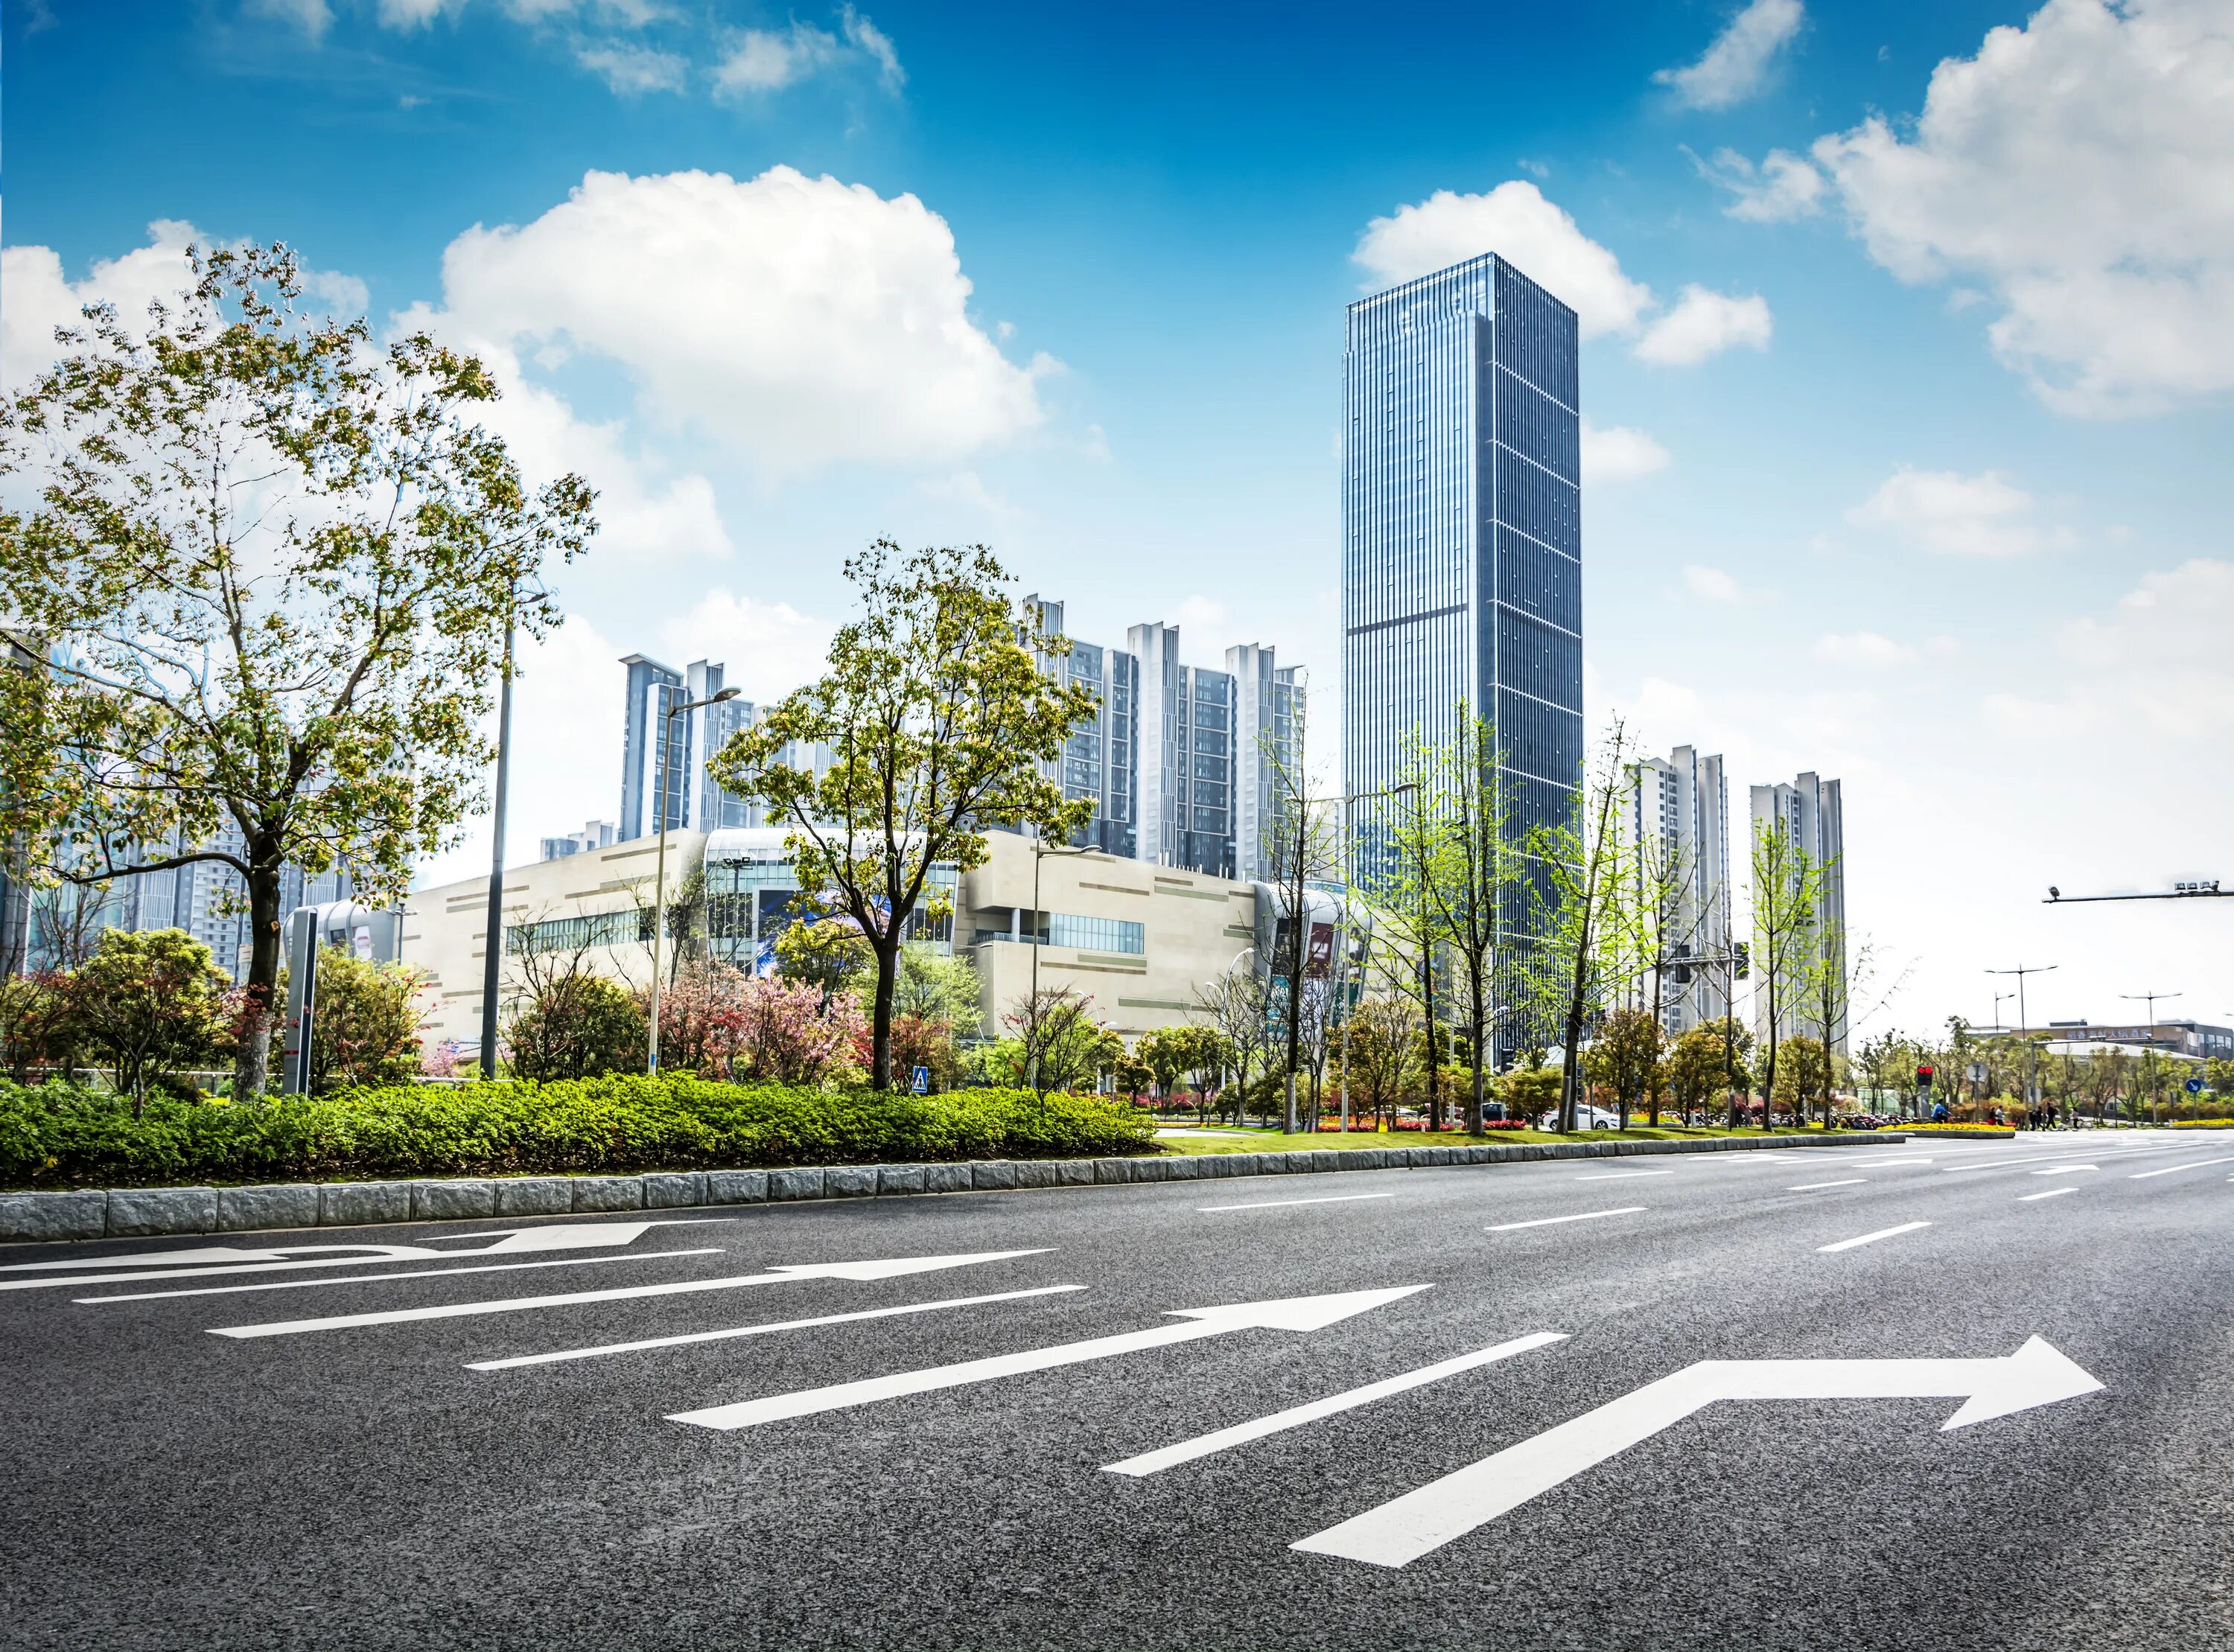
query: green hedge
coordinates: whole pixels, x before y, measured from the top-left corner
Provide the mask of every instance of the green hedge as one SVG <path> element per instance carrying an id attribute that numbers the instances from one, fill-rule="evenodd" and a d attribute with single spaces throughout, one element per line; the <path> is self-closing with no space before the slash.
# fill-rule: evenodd
<path id="1" fill-rule="evenodd" d="M 696 1168 L 1123 1155 L 1153 1152 L 1153 1125 L 1128 1106 L 1096 1098 L 1050 1094 L 1042 1103 L 1025 1089 L 977 1089 L 921 1097 L 634 1075 L 548 1083 L 505 1082 L 382 1087 L 322 1097 L 277 1097 L 253 1107 L 151 1098 L 140 1120 L 117 1097 L 58 1083 L 25 1089 L 0 1080 L 0 1187 L 42 1189 L 530 1173 L 617 1172 Z"/>

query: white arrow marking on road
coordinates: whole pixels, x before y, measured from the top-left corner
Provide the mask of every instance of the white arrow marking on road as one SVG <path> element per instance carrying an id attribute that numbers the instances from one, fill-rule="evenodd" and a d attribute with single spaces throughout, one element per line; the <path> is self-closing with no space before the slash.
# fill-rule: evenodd
<path id="1" fill-rule="evenodd" d="M 1138 1478 L 1332 1415 L 1472 1369 L 1566 1339 L 1565 1334 L 1544 1332 L 1527 1335 L 1195 1438 L 1104 1466 L 1104 1471 Z"/>
<path id="2" fill-rule="evenodd" d="M 1929 1221 L 1919 1220 L 1875 1231 L 1852 1238 L 1818 1247 L 1818 1253 L 1829 1253 L 1843 1251 L 1924 1228 L 1933 1224 Z"/>
<path id="3" fill-rule="evenodd" d="M 1394 1569 L 1440 1548 L 1718 1401 L 1962 1397 L 1966 1402 L 1940 1426 L 1943 1432 L 2096 1391 L 2105 1386 L 2036 1335 L 2004 1358 L 1702 1361 L 1290 1546 Z"/>
<path id="4" fill-rule="evenodd" d="M 0 1273 L 92 1267 L 180 1266 L 201 1263 L 238 1263 L 280 1260 L 309 1249 L 388 1253 L 398 1249 L 408 1251 L 414 1248 L 371 1245 L 336 1245 L 315 1247 L 291 1247 L 286 1250 L 248 1250 L 233 1247 L 206 1247 L 165 1251 L 107 1255 L 95 1257 L 75 1257 L 62 1260 L 6 1264 Z"/>
<path id="5" fill-rule="evenodd" d="M 1181 1323 L 787 1394 L 673 1414 L 668 1420 L 717 1429 L 729 1430 L 1190 1342 L 1252 1328 L 1312 1332 L 1432 1287 L 1421 1285 L 1171 1311 Z"/>
<path id="6" fill-rule="evenodd" d="M 1649 1207 L 1622 1207 L 1615 1209 L 1499 1224 L 1486 1228 L 1485 1231 L 1493 1232 L 1508 1231 L 1601 1218 L 1642 1212 Z"/>
<path id="7" fill-rule="evenodd" d="M 830 1263 L 780 1265 L 763 1274 L 618 1288 L 539 1296 L 439 1305 L 210 1329 L 211 1334 L 241 1339 L 303 1334 L 362 1326 L 519 1311 L 585 1303 L 713 1291 L 824 1278 L 868 1281 L 992 1262 L 1045 1252 L 1036 1250 Z"/>
<path id="8" fill-rule="evenodd" d="M 784 1322 L 765 1323 L 468 1363 L 465 1369 L 495 1370 L 583 1359 L 658 1348 L 741 1338 L 786 1331 L 1080 1291 L 1089 1288 L 1080 1284 L 1060 1285 L 900 1305 Z"/>
<path id="9" fill-rule="evenodd" d="M 1394 1197 L 1390 1192 L 1370 1193 L 1249 1203 L 1212 1207 L 1198 1207 L 1201 1212 L 1212 1212 L 1339 1202 L 1351 1202 Z"/>
<path id="10" fill-rule="evenodd" d="M 2093 1164 L 2069 1164 L 2032 1171 L 2028 1173 L 2037 1176 L 2045 1176 L 2097 1170 L 2098 1166 Z"/>
<path id="11" fill-rule="evenodd" d="M 2065 1186 L 2020 1197 L 2019 1202 L 2032 1202 L 2052 1198 L 2065 1194 L 2077 1192 L 2078 1189 L 2074 1186 Z"/>
<path id="12" fill-rule="evenodd" d="M 2143 1172 L 2133 1173 L 2129 1179 L 2147 1179 L 2187 1169 L 2205 1167 L 2211 1166 L 2234 1162 L 2234 1158 L 2219 1158 L 2197 1161 L 2192 1161 Z"/>
<path id="13" fill-rule="evenodd" d="M 0 1281 L 0 1291 L 6 1291 L 130 1282 L 225 1277 L 442 1258 L 446 1253 L 417 1246 L 352 1247 L 376 1250 L 377 1254 L 313 1257 L 239 1265 L 182 1268 L 159 1272 L 93 1273 L 48 1278 Z"/>
<path id="14" fill-rule="evenodd" d="M 331 1287 L 391 1281 L 447 1277 L 460 1275 L 552 1268 L 634 1263 L 655 1259 L 722 1254 L 721 1247 L 705 1247 L 664 1252 L 650 1252 L 622 1257 L 600 1256 L 443 1269 L 421 1270 L 383 1275 L 351 1275 L 308 1280 L 266 1281 L 245 1284 L 187 1288 L 182 1290 L 129 1292 L 101 1296 L 73 1299 L 74 1303 L 89 1305 L 171 1298 Z"/>
<path id="15" fill-rule="evenodd" d="M 1849 1179 L 1813 1184 L 1798 1185 L 1790 1187 L 1787 1191 L 1813 1191 L 1865 1184 L 1868 1179 Z"/>

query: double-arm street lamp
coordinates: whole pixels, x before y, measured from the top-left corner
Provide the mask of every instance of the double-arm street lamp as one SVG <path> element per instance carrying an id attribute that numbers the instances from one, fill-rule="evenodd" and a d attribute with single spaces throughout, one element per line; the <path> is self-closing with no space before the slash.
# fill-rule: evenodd
<path id="1" fill-rule="evenodd" d="M 737 698 L 741 689 L 729 686 L 704 699 L 683 702 L 668 708 L 663 717 L 661 751 L 660 795 L 657 803 L 659 823 L 652 924 L 654 949 L 648 1037 L 647 1074 L 655 1074 L 658 1072 L 662 976 L 663 970 L 664 893 L 664 854 L 670 811 L 670 772 L 674 767 L 672 720 L 679 715 Z"/>
<path id="2" fill-rule="evenodd" d="M 2025 1103 L 2029 1124 L 2030 1116 L 2039 1105 L 2036 1070 L 2036 1048 L 2030 1035 L 2028 1017 L 2024 997 L 2025 977 L 2030 974 L 2052 971 L 2061 966 L 2020 966 L 2009 970 L 1989 970 L 1988 974 L 2016 976 L 2020 1012 L 2018 1030 L 2026 1045 L 2026 1090 Z M 1996 995 L 1996 1018 L 1998 1022 L 1998 1005 L 2002 995 Z"/>
<path id="3" fill-rule="evenodd" d="M 1042 865 L 1045 859 L 1053 856 L 1075 856 L 1095 852 L 1094 846 L 1048 846 L 1042 839 L 1030 839 L 1033 855 L 1032 917 L 1034 930 L 1031 938 L 1030 989 L 1028 1002 L 1032 1043 L 1027 1066 L 1027 1083 L 1036 1096 L 1040 1094 L 1038 1081 L 1043 1038 L 1044 1007 L 1039 1000 L 1039 969 L 1041 940 L 1038 932 L 1043 916 L 1040 909 Z"/>

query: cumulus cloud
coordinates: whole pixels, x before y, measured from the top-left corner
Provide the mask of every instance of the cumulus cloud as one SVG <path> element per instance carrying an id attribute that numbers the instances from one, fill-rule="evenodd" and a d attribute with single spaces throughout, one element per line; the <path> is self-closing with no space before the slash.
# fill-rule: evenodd
<path id="1" fill-rule="evenodd" d="M 1694 283 L 1686 286 L 1675 307 L 1657 318 L 1646 331 L 1634 352 L 1643 360 L 1662 365 L 1694 365 L 1728 348 L 1741 346 L 1763 350 L 1769 343 L 1773 323 L 1767 304 L 1759 295 L 1735 297 L 1718 294 Z"/>
<path id="2" fill-rule="evenodd" d="M 656 91 L 680 92 L 686 88 L 689 64 L 679 54 L 625 42 L 578 46 L 576 56 L 578 64 L 600 76 L 617 95 L 632 96 Z"/>
<path id="3" fill-rule="evenodd" d="M 719 586 L 708 591 L 689 610 L 662 625 L 659 642 L 670 663 L 680 665 L 702 658 L 726 663 L 727 682 L 741 688 L 748 699 L 770 704 L 823 672 L 834 624 L 801 613 L 787 603 L 766 601 Z"/>
<path id="4" fill-rule="evenodd" d="M 1754 222 L 1783 222 L 1819 213 L 1827 183 L 1824 176 L 1806 158 L 1783 149 L 1772 149 L 1758 167 L 1740 153 L 1726 147 L 1718 149 L 1708 161 L 1685 149 L 1703 178 L 1734 198 L 1723 211 L 1731 218 Z"/>
<path id="5" fill-rule="evenodd" d="M 1989 697 L 1987 713 L 1999 732 L 2063 744 L 2074 737 L 2114 734 L 2122 741 L 2161 736 L 2176 749 L 2222 749 L 2234 739 L 2234 661 L 2224 643 L 2234 632 L 2234 560 L 2196 558 L 2172 570 L 2149 572 L 2105 615 L 2082 617 L 2066 624 L 2056 639 L 2061 693 L 2029 697 L 2006 692 Z M 2198 775 L 2224 796 L 2228 789 L 2222 775 Z M 2224 808 L 2205 807 L 2201 819 L 2224 819 Z"/>
<path id="6" fill-rule="evenodd" d="M 1813 648 L 1816 659 L 1832 664 L 1871 668 L 1888 667 L 1914 660 L 1915 651 L 1878 633 L 1861 630 L 1849 633 L 1826 633 L 1819 638 Z"/>
<path id="7" fill-rule="evenodd" d="M 1726 108 L 1745 101 L 1763 88 L 1776 61 L 1797 34 L 1805 20 L 1801 0 L 1752 0 L 1732 16 L 1700 58 L 1687 66 L 1661 69 L 1652 76 L 1656 83 L 1669 87 L 1678 104 L 1695 108 L 1714 110 Z"/>
<path id="8" fill-rule="evenodd" d="M 1735 604 L 1745 601 L 1745 593 L 1738 580 L 1723 570 L 1700 565 L 1689 565 L 1682 570 L 1685 589 L 1693 595 L 1711 602 Z"/>
<path id="9" fill-rule="evenodd" d="M 703 431 L 776 476 L 842 461 L 933 465 L 1015 440 L 1042 422 L 1036 379 L 1055 363 L 1014 364 L 967 314 L 970 292 L 947 223 L 910 193 L 885 199 L 866 187 L 779 167 L 748 181 L 702 171 L 645 177 L 591 172 L 565 200 L 526 225 L 469 229 L 443 256 L 445 310 L 473 334 L 525 349 L 548 345 L 608 360 L 626 373 L 653 424 Z"/>
<path id="10" fill-rule="evenodd" d="M 1874 259 L 1905 283 L 1961 282 L 1983 289 L 1999 311 L 1987 330 L 1992 349 L 2054 409 L 2083 416 L 2145 413 L 2234 389 L 2234 14 L 2212 0 L 2048 0 L 2023 26 L 1992 29 L 1974 57 L 1941 62 L 1912 127 L 1873 116 L 1848 131 L 1818 139 L 1812 153 L 1837 186 L 1853 229 Z"/>
<path id="11" fill-rule="evenodd" d="M 1997 472 L 1989 471 L 1974 476 L 1902 468 L 1880 486 L 1869 500 L 1847 513 L 1849 521 L 1891 529 L 1934 552 L 1965 557 L 2000 558 L 2020 556 L 2039 550 L 2046 540 L 2033 516 L 2033 497 Z"/>
<path id="12" fill-rule="evenodd" d="M 1596 428 L 1585 416 L 1580 423 L 1580 456 L 1583 478 L 1586 483 L 1616 483 L 1638 478 L 1666 468 L 1671 460 L 1668 450 L 1645 432 L 1628 427 Z"/>

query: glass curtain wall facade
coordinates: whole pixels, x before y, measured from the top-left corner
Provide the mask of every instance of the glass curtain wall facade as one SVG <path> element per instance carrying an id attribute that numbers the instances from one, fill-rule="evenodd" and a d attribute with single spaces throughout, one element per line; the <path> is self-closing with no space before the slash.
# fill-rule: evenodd
<path id="1" fill-rule="evenodd" d="M 1498 777 L 1510 838 L 1571 820 L 1584 761 L 1578 323 L 1574 311 L 1496 254 L 1490 252 L 1352 304 L 1347 312 L 1342 501 L 1343 754 L 1348 791 L 1382 792 L 1398 780 L 1413 739 L 1448 748 L 1461 703 L 1493 722 L 1501 761 Z M 1364 798 L 1353 816 L 1361 874 L 1374 875 L 1382 806 Z M 1516 898 L 1506 920 L 1518 934 L 1526 904 Z"/>

